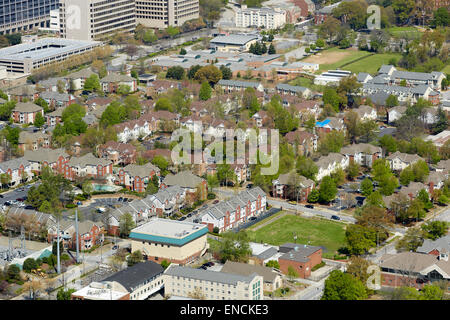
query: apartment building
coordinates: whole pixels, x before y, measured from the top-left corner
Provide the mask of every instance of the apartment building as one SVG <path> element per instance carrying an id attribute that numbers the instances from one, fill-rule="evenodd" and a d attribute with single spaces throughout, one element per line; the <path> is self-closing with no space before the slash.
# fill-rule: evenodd
<path id="1" fill-rule="evenodd" d="M 236 11 L 235 18 L 236 27 L 246 28 L 249 27 L 262 27 L 266 29 L 276 29 L 282 27 L 286 22 L 286 11 L 282 10 L 278 8 L 273 8 L 275 9 L 265 7 L 263 8 L 249 8 L 248 9 L 246 5 L 242 5 L 242 7 Z"/>
<path id="2" fill-rule="evenodd" d="M 169 26 L 181 26 L 187 21 L 199 18 L 199 0 L 140 0 L 136 2 L 136 22 L 150 28 L 158 28 L 163 29 Z"/>
<path id="3" fill-rule="evenodd" d="M 248 276 L 244 276 L 235 274 L 183 267 L 174 265 L 170 265 L 166 270 L 163 276 L 165 288 L 165 296 L 191 297 L 193 295 L 199 295 L 208 300 L 263 300 L 263 277 L 255 273 Z"/>
<path id="4" fill-rule="evenodd" d="M 50 11 L 58 8 L 58 0 L 30 0 L 26 1 L 20 0 L 5 0 L 0 2 L 0 34 L 10 34 L 32 29 L 36 27 L 48 27 L 50 22 Z"/>
<path id="5" fill-rule="evenodd" d="M 84 40 L 103 39 L 117 32 L 133 32 L 136 26 L 136 2 L 133 0 L 86 0 L 82 1 L 76 0 L 60 0 L 60 31 L 61 37 L 68 39 Z"/>

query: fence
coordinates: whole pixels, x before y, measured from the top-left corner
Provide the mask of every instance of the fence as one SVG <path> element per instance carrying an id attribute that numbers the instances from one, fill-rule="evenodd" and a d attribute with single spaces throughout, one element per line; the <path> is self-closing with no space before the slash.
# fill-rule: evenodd
<path id="1" fill-rule="evenodd" d="M 255 220 L 250 220 L 240 225 L 232 230 L 233 232 L 237 232 L 239 231 L 250 227 L 264 219 L 269 217 L 281 211 L 281 209 L 279 208 L 271 208 L 258 216 Z"/>

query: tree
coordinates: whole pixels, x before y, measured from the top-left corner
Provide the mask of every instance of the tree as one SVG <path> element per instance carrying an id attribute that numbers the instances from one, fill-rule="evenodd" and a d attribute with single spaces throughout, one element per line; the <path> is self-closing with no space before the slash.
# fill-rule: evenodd
<path id="1" fill-rule="evenodd" d="M 270 260 L 266 263 L 266 267 L 278 269 L 280 269 L 280 266 L 277 260 Z"/>
<path id="2" fill-rule="evenodd" d="M 325 282 L 325 286 L 323 295 L 320 300 L 363 300 L 367 298 L 367 293 L 364 284 L 359 280 L 354 277 L 348 273 L 344 273 L 339 270 L 333 270 L 330 275 Z"/>
<path id="3" fill-rule="evenodd" d="M 347 273 L 351 275 L 356 279 L 360 281 L 364 284 L 366 284 L 368 279 L 369 279 L 368 268 L 371 264 L 369 261 L 361 257 L 355 256 L 351 256 L 346 271 Z"/>
<path id="4" fill-rule="evenodd" d="M 174 112 L 173 107 L 169 99 L 164 97 L 159 99 L 158 99 L 155 104 L 155 111 L 164 110 L 168 110 L 166 111 Z"/>
<path id="5" fill-rule="evenodd" d="M 187 76 L 188 76 L 188 79 L 194 79 L 194 77 L 197 71 L 203 67 L 199 65 L 194 65 L 189 68 Z"/>
<path id="6" fill-rule="evenodd" d="M 249 237 L 245 231 L 240 231 L 236 233 L 230 232 L 226 232 L 222 234 L 222 239 L 216 249 L 222 263 L 224 263 L 228 260 L 238 262 L 247 262 L 248 258 L 251 254 L 251 250 L 249 244 Z"/>
<path id="7" fill-rule="evenodd" d="M 393 136 L 389 135 L 385 135 L 379 139 L 379 143 L 382 148 L 384 149 L 385 153 L 393 153 L 397 151 L 397 142 Z"/>
<path id="8" fill-rule="evenodd" d="M 378 190 L 376 190 L 368 195 L 366 199 L 367 203 L 367 205 L 372 206 L 380 207 L 384 207 L 384 202 L 382 196 Z"/>
<path id="9" fill-rule="evenodd" d="M 431 24 L 435 27 L 440 26 L 445 27 L 449 26 L 450 22 L 450 15 L 446 7 L 439 7 L 434 13 L 434 18 Z"/>
<path id="10" fill-rule="evenodd" d="M 172 263 L 166 260 L 163 260 L 160 265 L 165 269 L 167 269 L 167 267 Z"/>
<path id="11" fill-rule="evenodd" d="M 418 194 L 417 199 L 418 199 L 423 203 L 424 209 L 428 210 L 434 207 L 433 206 L 433 205 L 426 190 L 425 189 L 421 189 Z"/>
<path id="12" fill-rule="evenodd" d="M 131 87 L 129 85 L 121 84 L 117 87 L 116 93 L 122 96 L 128 95 L 131 91 Z"/>
<path id="13" fill-rule="evenodd" d="M 10 264 L 12 265 L 9 265 L 6 272 L 7 280 L 13 281 L 14 282 L 21 281 L 22 278 L 20 274 L 20 270 L 19 266 L 15 264 Z"/>
<path id="14" fill-rule="evenodd" d="M 422 229 L 424 232 L 424 236 L 425 238 L 433 240 L 433 241 L 446 235 L 448 231 L 449 225 L 449 223 L 445 221 L 430 221 L 423 225 L 422 224 Z"/>
<path id="15" fill-rule="evenodd" d="M 160 155 L 156 155 L 152 160 L 151 163 L 156 166 L 160 169 L 162 175 L 165 176 L 166 176 L 168 172 L 167 168 L 168 169 L 169 164 L 168 160 L 164 157 Z"/>
<path id="16" fill-rule="evenodd" d="M 86 113 L 86 109 L 80 105 L 78 104 L 72 104 L 67 107 L 66 107 L 62 113 L 62 121 L 64 122 L 68 120 L 69 118 L 76 117 L 82 118 L 84 117 Z"/>
<path id="17" fill-rule="evenodd" d="M 291 282 L 292 281 L 294 280 L 294 279 L 299 277 L 299 275 L 297 271 L 295 270 L 293 266 L 289 266 L 288 268 L 288 272 L 287 275 Z"/>
<path id="18" fill-rule="evenodd" d="M 329 87 L 327 87 L 324 91 L 323 96 L 323 100 L 324 104 L 330 104 L 333 108 L 335 112 L 339 112 L 339 107 L 341 103 L 341 99 L 336 90 L 336 89 Z"/>
<path id="19" fill-rule="evenodd" d="M 344 144 L 345 140 L 345 133 L 341 131 L 333 130 L 332 131 L 322 136 L 321 136 L 318 148 L 318 150 L 321 154 L 325 155 L 331 153 L 339 153 L 341 150 Z"/>
<path id="20" fill-rule="evenodd" d="M 99 77 L 95 74 L 92 74 L 91 76 L 86 79 L 84 85 L 84 89 L 85 91 L 94 92 L 100 91 L 101 86 L 100 83 Z"/>
<path id="21" fill-rule="evenodd" d="M 129 236 L 131 230 L 135 227 L 135 223 L 133 217 L 130 213 L 124 213 L 120 218 L 120 222 L 119 226 L 121 235 L 124 236 Z"/>
<path id="22" fill-rule="evenodd" d="M 358 176 L 359 176 L 360 169 L 361 169 L 359 164 L 356 162 L 352 160 L 351 160 L 347 169 L 346 168 L 347 173 L 347 177 L 351 180 L 353 180 Z"/>
<path id="23" fill-rule="evenodd" d="M 329 43 L 331 43 L 333 39 L 337 34 L 340 26 L 341 24 L 339 20 L 333 17 L 329 17 L 320 25 L 318 34 L 320 37 L 327 38 Z"/>
<path id="24" fill-rule="evenodd" d="M 65 290 L 66 289 L 62 288 L 57 292 L 57 300 L 71 300 L 71 295 L 77 290 L 73 289 L 69 289 Z"/>
<path id="25" fill-rule="evenodd" d="M 388 108 L 392 108 L 393 107 L 398 106 L 398 101 L 397 96 L 391 94 L 391 96 L 390 94 L 386 100 L 386 105 Z"/>
<path id="26" fill-rule="evenodd" d="M 202 67 L 195 73 L 194 78 L 196 80 L 201 83 L 205 81 L 209 82 L 211 86 L 214 86 L 221 78 L 222 80 L 222 73 L 216 66 L 212 65 L 208 65 L 203 67 Z"/>
<path id="27" fill-rule="evenodd" d="M 212 92 L 212 88 L 211 87 L 207 81 L 206 81 L 202 83 L 199 93 L 199 97 L 200 99 L 205 101 L 210 99 L 211 97 Z"/>
<path id="28" fill-rule="evenodd" d="M 237 178 L 235 173 L 231 168 L 229 164 L 221 164 L 217 165 L 217 177 L 220 183 L 222 184 L 226 184 L 229 182 L 236 182 Z"/>
<path id="29" fill-rule="evenodd" d="M 166 32 L 170 37 L 174 37 L 176 35 L 180 33 L 180 31 L 178 27 L 169 26 L 166 28 Z"/>
<path id="30" fill-rule="evenodd" d="M 327 176 L 322 179 L 322 180 L 319 187 L 319 202 L 324 203 L 328 203 L 334 199 L 336 197 L 337 193 L 337 188 L 335 183 L 331 177 Z"/>
<path id="31" fill-rule="evenodd" d="M 183 48 L 182 47 L 179 53 L 181 55 L 186 55 L 187 53 L 187 51 Z"/>
<path id="32" fill-rule="evenodd" d="M 392 7 L 399 23 L 402 24 L 406 23 L 409 18 L 411 17 L 414 12 L 415 7 L 415 3 L 414 0 L 393 0 L 392 3 Z"/>
<path id="33" fill-rule="evenodd" d="M 232 73 L 231 69 L 225 66 L 226 65 L 221 65 L 220 68 L 220 70 L 222 74 L 222 79 L 227 80 L 231 79 L 232 77 Z"/>
<path id="34" fill-rule="evenodd" d="M 31 258 L 27 258 L 24 262 L 22 267 L 25 272 L 31 272 L 31 270 L 36 269 L 39 267 L 35 259 Z"/>
<path id="35" fill-rule="evenodd" d="M 426 284 L 422 289 L 420 293 L 422 301 L 423 300 L 444 300 L 444 290 L 442 290 L 439 286 L 430 284 Z"/>
<path id="36" fill-rule="evenodd" d="M 185 75 L 185 71 L 183 67 L 179 66 L 174 66 L 167 69 L 166 78 L 170 78 L 178 80 L 182 80 L 183 79 Z"/>
<path id="37" fill-rule="evenodd" d="M 271 54 L 276 54 L 276 50 L 273 44 L 271 43 L 268 49 L 268 54 L 273 55 Z"/>
<path id="38" fill-rule="evenodd" d="M 159 190 L 159 179 L 157 175 L 153 175 L 153 176 L 150 182 L 148 183 L 147 188 L 146 190 L 147 194 L 154 194 L 158 192 Z"/>
<path id="39" fill-rule="evenodd" d="M 0 120 L 8 121 L 11 117 L 12 110 L 14 109 L 16 105 L 16 101 L 7 101 L 6 103 L 2 104 L 0 104 Z"/>
<path id="40" fill-rule="evenodd" d="M 424 231 L 419 228 L 408 228 L 403 238 L 398 241 L 396 245 L 396 249 L 400 251 L 411 251 L 415 252 L 419 246 L 420 247 L 423 243 L 424 239 Z"/>
<path id="41" fill-rule="evenodd" d="M 368 252 L 370 248 L 375 247 L 377 243 L 377 234 L 375 229 L 370 227 L 355 224 L 353 225 L 348 225 L 346 229 L 345 236 L 348 250 L 350 254 L 356 255 L 360 255 L 364 254 Z"/>
<path id="42" fill-rule="evenodd" d="M 127 263 L 128 267 L 130 267 L 142 261 L 143 261 L 143 256 L 140 250 L 138 250 L 133 252 L 129 255 L 127 259 Z"/>
<path id="43" fill-rule="evenodd" d="M 44 118 L 40 112 L 39 111 L 36 115 L 34 123 L 34 126 L 38 128 L 43 127 L 41 126 L 45 124 L 45 120 Z"/>
<path id="44" fill-rule="evenodd" d="M 312 190 L 308 196 L 307 202 L 308 201 L 310 203 L 316 203 L 318 202 L 320 197 L 320 193 L 318 189 L 317 190 L 316 188 Z"/>
<path id="45" fill-rule="evenodd" d="M 333 172 L 331 173 L 331 177 L 333 180 L 336 186 L 340 186 L 344 184 L 345 182 L 345 173 L 343 169 L 342 168 L 338 168 Z"/>
<path id="46" fill-rule="evenodd" d="M 368 179 L 370 178 L 365 178 L 361 183 L 360 187 L 362 195 L 367 197 L 368 196 L 373 192 L 373 185 L 372 180 Z"/>

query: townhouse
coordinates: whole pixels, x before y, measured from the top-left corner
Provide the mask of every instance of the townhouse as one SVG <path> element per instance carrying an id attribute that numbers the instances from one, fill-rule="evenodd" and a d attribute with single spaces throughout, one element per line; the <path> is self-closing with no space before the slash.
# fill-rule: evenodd
<path id="1" fill-rule="evenodd" d="M 180 117 L 178 114 L 170 112 L 166 110 L 160 110 L 158 111 L 154 111 L 143 114 L 140 118 L 140 120 L 146 120 L 148 123 L 150 132 L 163 131 L 161 127 L 165 123 L 172 122 L 176 125 L 179 125 L 180 121 Z"/>
<path id="2" fill-rule="evenodd" d="M 80 157 L 72 157 L 64 166 L 64 177 L 69 180 L 73 180 L 77 177 L 84 177 L 105 178 L 113 173 L 112 166 L 113 166 L 112 161 L 100 158 L 95 157 L 92 153 L 88 153 Z"/>
<path id="3" fill-rule="evenodd" d="M 401 71 L 397 70 L 394 66 L 390 65 L 382 65 L 378 73 L 384 75 L 389 76 L 390 83 L 399 85 L 402 81 L 406 81 L 406 86 L 412 86 L 427 85 L 434 89 L 440 90 L 441 86 L 442 80 L 446 77 L 444 73 L 435 71 L 428 73 L 419 72 Z"/>
<path id="4" fill-rule="evenodd" d="M 150 163 L 142 165 L 130 164 L 123 168 L 119 168 L 119 184 L 124 185 L 128 189 L 134 191 L 140 192 L 145 192 L 147 186 L 152 180 L 154 175 L 156 175 L 159 181 L 160 172 L 159 168 Z"/>
<path id="5" fill-rule="evenodd" d="M 127 86 L 130 88 L 130 92 L 135 92 L 137 89 L 137 80 L 131 76 L 114 73 L 111 73 L 100 80 L 100 83 L 104 92 L 107 93 L 116 93 L 118 88 L 122 85 Z"/>
<path id="6" fill-rule="evenodd" d="M 93 72 L 91 68 L 86 68 L 79 71 L 68 74 L 70 75 L 65 76 L 65 78 L 70 84 L 71 91 L 72 90 L 76 91 L 78 90 L 82 90 L 84 87 L 85 80 L 94 74 L 96 74 L 97 73 Z"/>
<path id="7" fill-rule="evenodd" d="M 54 111 L 46 114 L 45 116 L 46 120 L 48 126 L 55 126 L 58 124 L 62 123 L 62 114 L 65 109 L 66 108 L 59 108 Z"/>
<path id="8" fill-rule="evenodd" d="M 199 215 L 200 223 L 205 224 L 208 226 L 209 231 L 211 231 L 216 227 L 218 227 L 220 232 L 223 232 L 232 229 L 241 223 L 247 221 L 250 217 L 258 215 L 265 211 L 266 205 L 266 195 L 262 189 L 258 187 L 247 190 L 245 190 L 227 200 L 221 202 L 208 208 L 202 210 Z"/>
<path id="9" fill-rule="evenodd" d="M 386 158 L 389 162 L 392 170 L 399 171 L 404 169 L 408 166 L 413 164 L 420 160 L 425 161 L 424 159 L 416 154 L 408 154 L 397 151 Z"/>
<path id="10" fill-rule="evenodd" d="M 366 105 L 362 105 L 360 106 L 354 110 L 358 115 L 361 121 L 369 120 L 377 120 L 377 113 L 375 109 L 370 106 Z"/>
<path id="11" fill-rule="evenodd" d="M 165 188 L 176 185 L 184 189 L 186 193 L 186 197 L 191 199 L 192 202 L 197 195 L 200 198 L 197 200 L 206 200 L 208 191 L 208 186 L 206 180 L 197 176 L 193 174 L 189 171 L 182 171 L 174 175 L 169 173 L 164 179 L 161 183 L 160 188 Z"/>
<path id="12" fill-rule="evenodd" d="M 21 131 L 19 135 L 19 139 L 18 144 L 19 149 L 24 152 L 26 150 L 37 150 L 40 148 L 50 148 L 51 136 L 47 134 L 40 131 L 35 132 Z"/>
<path id="13" fill-rule="evenodd" d="M 345 130 L 345 125 L 342 119 L 334 117 L 329 117 L 325 119 L 326 120 L 316 122 L 316 126 L 315 126 L 317 134 L 318 133 L 322 132 L 324 133 L 328 133 L 334 130 L 340 131 Z"/>
<path id="14" fill-rule="evenodd" d="M 32 235 L 34 237 L 39 238 L 46 235 L 48 227 L 56 223 L 56 219 L 53 215 L 40 212 L 35 210 L 31 210 L 13 206 L 11 206 L 8 210 L 4 211 L 3 214 L 5 218 L 4 225 L 4 230 L 12 231 L 16 233 L 20 233 L 23 226 L 27 233 Z"/>
<path id="15" fill-rule="evenodd" d="M 136 161 L 137 152 L 136 147 L 131 144 L 124 143 L 113 141 L 109 141 L 102 145 L 97 146 L 97 156 L 111 161 L 113 162 L 113 165 L 126 165 L 135 163 Z"/>
<path id="16" fill-rule="evenodd" d="M 88 250 L 104 241 L 105 225 L 101 222 L 97 222 L 86 220 L 78 223 L 78 232 L 79 250 Z M 76 250 L 76 238 L 77 240 L 75 222 L 71 220 L 66 220 L 62 219 L 59 223 L 60 239 L 65 249 Z M 57 238 L 57 227 L 56 223 L 50 223 L 47 232 L 47 242 L 55 242 Z"/>
<path id="17" fill-rule="evenodd" d="M 263 277 L 257 274 L 253 274 L 249 276 L 245 276 L 227 273 L 170 265 L 164 274 L 165 292 L 165 296 L 175 296 L 188 298 L 196 294 L 200 294 L 205 300 L 263 300 Z"/>
<path id="18" fill-rule="evenodd" d="M 43 167 L 46 166 L 59 173 L 64 173 L 65 166 L 69 160 L 69 156 L 64 149 L 40 149 L 32 151 L 30 150 L 25 150 L 24 154 L 24 158 L 30 162 L 31 167 L 31 171 L 37 175 L 41 173 Z"/>
<path id="19" fill-rule="evenodd" d="M 234 91 L 242 91 L 246 89 L 247 88 L 252 88 L 260 92 L 264 92 L 264 88 L 262 84 L 258 82 L 244 81 L 226 80 L 222 79 L 216 84 L 219 86 L 227 93 L 230 93 Z"/>
<path id="20" fill-rule="evenodd" d="M 18 101 L 16 102 L 21 102 L 25 100 L 31 101 L 35 101 L 39 96 L 39 92 L 36 88 L 35 85 L 24 85 L 17 87 L 7 90 L 7 94 L 10 101 L 13 100 Z"/>
<path id="21" fill-rule="evenodd" d="M 316 100 L 306 100 L 304 101 L 295 103 L 287 105 L 288 106 L 292 105 L 296 113 L 296 116 L 300 119 L 305 121 L 308 120 L 312 115 L 316 121 L 317 120 L 322 110 L 320 103 Z"/>
<path id="22" fill-rule="evenodd" d="M 27 102 L 18 102 L 12 111 L 11 117 L 15 123 L 28 124 L 32 124 L 35 122 L 36 116 L 39 112 L 43 117 L 44 113 L 43 108 L 33 103 Z"/>
<path id="23" fill-rule="evenodd" d="M 395 123 L 398 120 L 405 114 L 407 108 L 404 106 L 397 106 L 390 109 L 389 108 L 388 115 L 388 123 L 391 124 Z"/>
<path id="24" fill-rule="evenodd" d="M 297 146 L 296 151 L 298 155 L 304 156 L 308 156 L 317 151 L 318 141 L 318 136 L 306 131 L 297 130 L 295 131 L 288 132 L 285 136 L 286 141 L 291 145 Z"/>
<path id="25" fill-rule="evenodd" d="M 315 163 L 318 168 L 318 172 L 315 178 L 320 181 L 323 177 L 330 175 L 336 170 L 340 168 L 344 170 L 348 167 L 349 163 L 349 157 L 338 153 L 331 153 L 326 156 L 320 157 Z"/>
<path id="26" fill-rule="evenodd" d="M 280 174 L 278 178 L 272 181 L 272 196 L 281 198 L 286 199 L 288 198 L 293 200 L 306 201 L 310 193 L 315 186 L 315 182 L 311 180 L 297 174 L 295 169 L 290 172 L 285 174 Z"/>
<path id="27" fill-rule="evenodd" d="M 70 94 L 66 93 L 52 92 L 50 91 L 40 92 L 39 97 L 45 100 L 51 108 L 63 108 L 68 106 L 76 102 L 76 100 L 74 96 Z"/>
<path id="28" fill-rule="evenodd" d="M 117 133 L 117 137 L 120 142 L 126 143 L 132 140 L 136 140 L 139 138 L 144 138 L 152 133 L 149 122 L 146 120 L 141 118 L 136 120 L 131 120 L 123 123 L 117 124 L 114 127 Z"/>
<path id="29" fill-rule="evenodd" d="M 377 93 L 383 93 L 396 96 L 399 102 L 407 103 L 405 102 L 416 103 L 420 97 L 421 99 L 429 100 L 430 96 L 434 91 L 430 86 L 426 85 L 420 85 L 413 87 L 406 87 L 394 85 L 380 84 L 376 84 L 369 82 L 362 85 L 361 90 L 362 94 L 366 96 L 371 95 Z M 431 96 L 434 98 L 434 95 Z"/>
<path id="30" fill-rule="evenodd" d="M 435 189 L 440 190 L 444 185 L 449 176 L 448 173 L 443 174 L 442 172 L 432 171 L 431 171 L 425 181 L 425 183 L 428 187 L 428 193 L 433 194 Z"/>
<path id="31" fill-rule="evenodd" d="M 294 95 L 307 99 L 311 96 L 312 93 L 311 90 L 305 87 L 288 85 L 289 84 L 284 84 L 280 83 L 282 84 L 277 84 L 276 88 L 276 92 L 279 94 Z"/>
<path id="32" fill-rule="evenodd" d="M 29 181 L 32 177 L 31 165 L 26 159 L 25 157 L 22 157 L 10 160 L 0 163 L 0 174 L 5 174 L 9 177 L 9 181 L 6 186 L 14 186 L 24 182 Z"/>
<path id="33" fill-rule="evenodd" d="M 399 192 L 407 196 L 412 200 L 416 198 L 421 190 L 425 190 L 430 196 L 429 188 L 424 183 L 418 182 L 410 182 L 408 186 L 402 186 Z"/>
<path id="34" fill-rule="evenodd" d="M 348 157 L 350 161 L 354 161 L 360 165 L 371 168 L 374 161 L 377 159 L 382 157 L 382 148 L 369 144 L 362 143 L 358 144 L 353 144 L 342 148 L 340 153 Z"/>
<path id="35" fill-rule="evenodd" d="M 418 253 L 435 255 L 436 256 L 441 256 L 441 254 L 445 255 L 450 253 L 450 235 L 447 235 L 442 237 L 435 240 L 428 239 L 424 239 L 422 245 L 417 248 L 416 252 Z"/>

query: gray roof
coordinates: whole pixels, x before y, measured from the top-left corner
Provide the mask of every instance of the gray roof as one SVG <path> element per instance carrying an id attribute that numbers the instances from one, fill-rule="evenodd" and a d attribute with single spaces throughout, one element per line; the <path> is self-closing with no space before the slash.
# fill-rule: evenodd
<path id="1" fill-rule="evenodd" d="M 428 81 L 437 80 L 437 78 L 444 74 L 441 72 L 436 72 L 426 73 L 420 72 L 400 71 L 395 71 L 392 73 L 392 77 L 395 78 L 410 80 L 415 80 Z"/>
<path id="2" fill-rule="evenodd" d="M 13 170 L 17 169 L 22 165 L 25 167 L 29 166 L 31 164 L 24 158 L 26 157 L 22 157 L 18 158 L 10 160 L 3 162 L 0 163 L 0 171 L 1 169 L 4 173 L 5 172 L 9 169 Z"/>
<path id="3" fill-rule="evenodd" d="M 17 103 L 13 110 L 13 111 L 24 112 L 37 112 L 43 110 L 41 107 L 33 103 L 29 102 L 21 102 Z"/>
<path id="4" fill-rule="evenodd" d="M 92 68 L 86 68 L 79 71 L 75 72 L 74 72 L 66 76 L 66 78 L 71 79 L 89 78 L 92 74 L 97 74 L 90 69 Z"/>
<path id="5" fill-rule="evenodd" d="M 115 281 L 119 283 L 129 291 L 130 293 L 134 291 L 137 287 L 141 285 L 146 281 L 158 276 L 164 273 L 164 268 L 160 265 L 152 261 L 144 261 L 136 264 L 126 269 L 120 271 L 105 279 L 102 281 Z"/>
<path id="6" fill-rule="evenodd" d="M 281 90 L 294 92 L 298 93 L 298 92 L 302 93 L 309 89 L 305 87 L 298 86 L 294 86 L 287 84 L 278 84 L 276 87 L 277 90 Z"/>
<path id="7" fill-rule="evenodd" d="M 99 165 L 105 166 L 110 164 L 113 163 L 109 160 L 95 157 L 92 153 L 88 153 L 83 156 L 79 157 L 72 157 L 68 163 L 69 166 L 75 166 L 84 167 L 88 165 L 96 166 Z"/>
<path id="8" fill-rule="evenodd" d="M 42 162 L 47 161 L 48 163 L 52 163 L 57 161 L 60 156 L 64 156 L 62 157 L 66 158 L 69 156 L 65 151 L 64 149 L 39 149 L 35 151 L 27 150 L 24 153 L 24 159 L 25 157 L 28 161 L 35 162 Z"/>
<path id="9" fill-rule="evenodd" d="M 445 252 L 450 253 L 450 235 L 446 235 L 446 236 L 439 238 L 436 240 L 425 239 L 423 243 L 416 251 L 416 252 L 421 253 L 428 253 L 436 249 L 440 252 Z"/>
<path id="10" fill-rule="evenodd" d="M 125 75 L 115 73 L 111 73 L 103 78 L 101 80 L 102 83 L 107 82 L 105 83 L 112 82 L 126 82 L 135 81 L 136 79 L 132 77 Z"/>
<path id="11" fill-rule="evenodd" d="M 354 144 L 347 146 L 346 146 L 341 149 L 341 153 L 347 155 L 353 155 L 357 153 L 365 153 L 372 154 L 379 153 L 383 152 L 381 148 L 373 145 L 364 143 L 359 143 L 361 144 Z"/>
<path id="12" fill-rule="evenodd" d="M 221 270 L 222 273 L 227 273 L 236 274 L 244 276 L 249 276 L 255 273 L 263 277 L 263 281 L 273 283 L 279 275 L 274 272 L 272 268 L 267 267 L 259 265 L 251 265 L 251 264 L 235 262 L 228 260 L 224 265 Z"/>
<path id="13" fill-rule="evenodd" d="M 45 92 L 40 93 L 40 97 L 44 99 L 54 100 L 59 101 L 67 102 L 71 100 L 70 99 L 71 95 L 66 93 L 53 92 L 49 91 L 45 91 Z"/>
<path id="14" fill-rule="evenodd" d="M 156 173 L 160 172 L 159 168 L 158 168 L 149 162 L 148 164 L 142 165 L 130 164 L 123 168 L 123 170 L 129 174 L 129 175 L 134 177 L 137 176 L 142 178 L 145 177 L 150 176 L 151 172 L 153 171 Z"/>
<path id="15" fill-rule="evenodd" d="M 34 142 L 40 139 L 48 139 L 50 136 L 47 134 L 40 131 L 35 132 L 21 131 L 19 135 L 19 144 L 23 144 L 29 142 Z"/>
<path id="16" fill-rule="evenodd" d="M 372 78 L 370 74 L 365 72 L 361 72 L 359 73 L 358 73 L 357 77 L 357 81 L 359 82 L 363 82 L 367 80 L 367 78 Z"/>
<path id="17" fill-rule="evenodd" d="M 412 154 L 402 153 L 398 151 L 395 152 L 387 157 L 388 160 L 392 160 L 396 158 L 398 158 L 403 162 L 407 163 L 411 163 L 421 160 L 425 161 L 424 160 L 424 159 L 416 154 Z"/>
<path id="18" fill-rule="evenodd" d="M 272 257 L 279 252 L 278 251 L 276 248 L 272 247 L 269 248 L 258 255 L 255 257 L 262 260 L 265 260 Z"/>
<path id="19" fill-rule="evenodd" d="M 200 269 L 171 265 L 167 270 L 166 268 L 165 274 L 172 276 L 178 276 L 186 278 L 201 280 L 232 285 L 237 285 L 238 282 L 250 283 L 254 278 L 255 276 L 259 276 L 255 273 L 248 276 L 239 275 L 228 273 L 218 272 Z"/>
<path id="20" fill-rule="evenodd" d="M 259 82 L 245 81 L 227 80 L 222 79 L 220 80 L 219 80 L 218 84 L 222 86 L 229 86 L 242 87 L 246 88 L 248 87 L 257 88 L 260 84 Z"/>
<path id="21" fill-rule="evenodd" d="M 318 168 L 326 168 L 330 165 L 329 164 L 336 162 L 339 163 L 343 160 L 344 156 L 338 153 L 331 153 L 326 156 L 323 156 L 318 159 L 315 163 L 316 164 Z"/>
<path id="22" fill-rule="evenodd" d="M 189 171 L 183 171 L 174 175 L 170 174 L 167 175 L 163 181 L 164 184 L 168 186 L 177 185 L 184 188 L 188 188 L 195 189 L 198 185 L 204 181 L 204 179 L 199 177 L 195 175 Z"/>
<path id="23" fill-rule="evenodd" d="M 286 243 L 280 246 L 279 251 L 285 253 L 279 259 L 289 260 L 301 262 L 305 262 L 310 261 L 309 256 L 322 248 L 317 246 L 304 245 L 292 243 Z"/>
<path id="24" fill-rule="evenodd" d="M 392 65 L 382 65 L 379 70 L 378 73 L 381 74 L 387 74 L 393 69 L 391 68 L 396 68 Z"/>
<path id="25" fill-rule="evenodd" d="M 238 45 L 242 46 L 249 42 L 253 40 L 257 40 L 259 36 L 253 35 L 231 35 L 227 36 L 218 36 L 210 40 L 210 44 L 213 43 L 225 44 L 234 45 Z"/>

